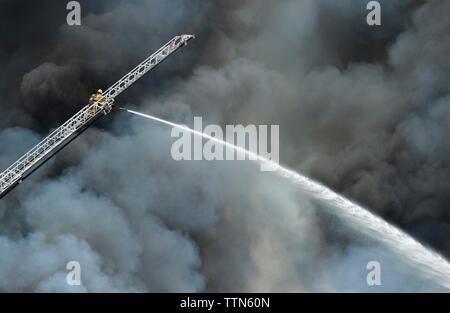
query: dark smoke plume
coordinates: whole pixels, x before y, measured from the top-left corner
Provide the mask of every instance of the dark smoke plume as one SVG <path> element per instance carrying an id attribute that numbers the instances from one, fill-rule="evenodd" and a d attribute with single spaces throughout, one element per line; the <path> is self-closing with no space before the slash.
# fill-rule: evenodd
<path id="1" fill-rule="evenodd" d="M 206 124 L 280 124 L 280 161 L 361 203 L 450 258 L 450 192 L 450 86 L 450 2 L 445 0 L 412 0 L 382 1 L 382 27 L 369 27 L 366 23 L 366 0 L 208 1 L 82 1 L 82 26 L 67 27 L 64 1 L 28 1 L 27 6 L 15 0 L 0 1 L 0 109 L 0 167 L 5 168 L 86 103 L 92 90 L 107 87 L 176 34 L 195 33 L 198 38 L 117 99 L 118 104 L 133 106 L 175 121 L 191 124 L 194 116 L 202 116 Z M 383 266 L 383 284 L 375 291 L 424 291 L 441 290 L 431 281 L 425 281 L 396 255 L 372 238 L 361 236 L 336 218 L 326 215 L 318 204 L 275 175 L 260 172 L 257 165 L 241 161 L 206 162 L 196 161 L 175 162 L 170 156 L 170 129 L 120 113 L 106 117 L 0 202 L 0 291 L 373 291 L 365 282 L 367 261 L 378 260 Z M 82 287 L 67 286 L 65 264 L 72 259 L 82 263 Z"/>

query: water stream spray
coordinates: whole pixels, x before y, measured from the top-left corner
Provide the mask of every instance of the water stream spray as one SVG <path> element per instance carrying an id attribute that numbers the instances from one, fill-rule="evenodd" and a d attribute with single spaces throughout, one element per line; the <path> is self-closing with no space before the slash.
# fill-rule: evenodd
<path id="1" fill-rule="evenodd" d="M 405 261 L 419 269 L 424 276 L 424 278 L 431 279 L 444 288 L 450 289 L 450 265 L 446 259 L 431 249 L 426 247 L 401 230 L 382 219 L 356 203 L 338 194 L 322 184 L 257 154 L 246 149 L 204 133 L 192 129 L 184 125 L 178 124 L 150 115 L 123 108 L 120 109 L 136 115 L 162 123 L 191 133 L 227 147 L 244 154 L 250 159 L 262 164 L 269 165 L 275 169 L 275 173 L 287 179 L 293 183 L 312 198 L 320 201 L 326 204 L 331 213 L 348 222 L 350 226 L 378 240 L 391 250 L 405 257 Z"/>

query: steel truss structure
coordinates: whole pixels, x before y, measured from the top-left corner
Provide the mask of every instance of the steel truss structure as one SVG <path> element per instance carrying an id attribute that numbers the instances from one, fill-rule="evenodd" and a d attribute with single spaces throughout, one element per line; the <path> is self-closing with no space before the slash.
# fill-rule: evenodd
<path id="1" fill-rule="evenodd" d="M 115 83 L 103 93 L 103 99 L 96 102 L 91 105 L 87 105 L 77 113 L 40 142 L 0 174 L 0 200 L 4 196 L 27 177 L 85 130 L 96 120 L 102 116 L 107 114 L 111 111 L 115 97 L 116 97 L 172 54 L 181 47 L 187 44 L 187 42 L 196 37 L 193 35 L 182 35 L 176 36 Z"/>

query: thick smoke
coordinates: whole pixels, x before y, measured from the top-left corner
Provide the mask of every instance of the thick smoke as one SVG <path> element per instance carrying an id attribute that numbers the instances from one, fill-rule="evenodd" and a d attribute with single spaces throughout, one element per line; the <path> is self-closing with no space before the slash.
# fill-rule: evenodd
<path id="1" fill-rule="evenodd" d="M 444 0 L 414 1 L 382 1 L 382 27 L 369 27 L 365 22 L 367 1 L 341 0 L 299 1 L 145 1 L 82 1 L 83 27 L 65 26 L 66 11 L 61 1 L 31 2 L 26 11 L 14 1 L 1 2 L 0 59 L 3 70 L 0 80 L 2 114 L 0 118 L 0 165 L 5 168 L 43 136 L 82 106 L 93 90 L 106 87 L 177 33 L 196 33 L 199 38 L 119 98 L 118 103 L 132 105 L 178 122 L 192 123 L 194 114 L 203 116 L 205 123 L 234 124 L 280 124 L 280 161 L 307 174 L 358 201 L 449 257 L 450 216 L 447 212 L 450 169 L 449 133 L 450 71 L 449 2 Z M 258 166 L 244 161 L 203 162 L 199 161 L 174 162 L 170 156 L 170 129 L 120 113 L 106 117 L 0 202 L 0 291 L 413 291 L 440 290 L 376 241 L 348 229 L 344 223 L 324 213 L 321 207 L 279 177 L 258 171 Z M 382 265 L 383 286 L 373 288 L 366 285 L 366 263 L 377 259 Z M 65 284 L 66 262 L 77 259 L 82 265 L 82 286 L 72 287 Z"/>

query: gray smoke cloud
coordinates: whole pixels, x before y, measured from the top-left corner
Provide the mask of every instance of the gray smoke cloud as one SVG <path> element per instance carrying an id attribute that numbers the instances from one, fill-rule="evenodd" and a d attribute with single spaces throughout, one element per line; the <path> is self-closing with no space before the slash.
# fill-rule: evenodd
<path id="1" fill-rule="evenodd" d="M 450 3 L 443 0 L 415 1 L 381 1 L 383 27 L 371 28 L 365 22 L 367 1 L 179 1 L 81 1 L 83 12 L 82 27 L 65 26 L 65 8 L 58 2 L 31 2 L 28 11 L 19 10 L 13 1 L 3 1 L 0 61 L 6 72 L 0 79 L 2 114 L 0 118 L 0 165 L 5 168 L 49 131 L 84 105 L 91 92 L 112 83 L 150 53 L 178 33 L 197 33 L 198 39 L 116 100 L 188 125 L 200 114 L 206 123 L 231 124 L 280 124 L 280 162 L 315 178 L 363 204 L 448 257 L 450 253 L 448 239 L 450 219 L 447 212 L 449 165 L 448 134 L 450 59 L 449 21 L 446 17 Z M 0 291 L 195 291 L 442 291 L 382 244 L 349 228 L 345 222 L 326 214 L 322 204 L 312 201 L 288 182 L 269 173 L 260 173 L 257 165 L 242 161 L 173 161 L 170 156 L 170 128 L 120 113 L 102 120 L 0 202 Z M 82 264 L 82 287 L 67 286 L 65 263 L 75 259 Z M 366 284 L 366 263 L 377 259 L 382 265 L 382 286 L 373 288 Z M 15 37 L 3 30 L 12 27 L 18 28 Z"/>

